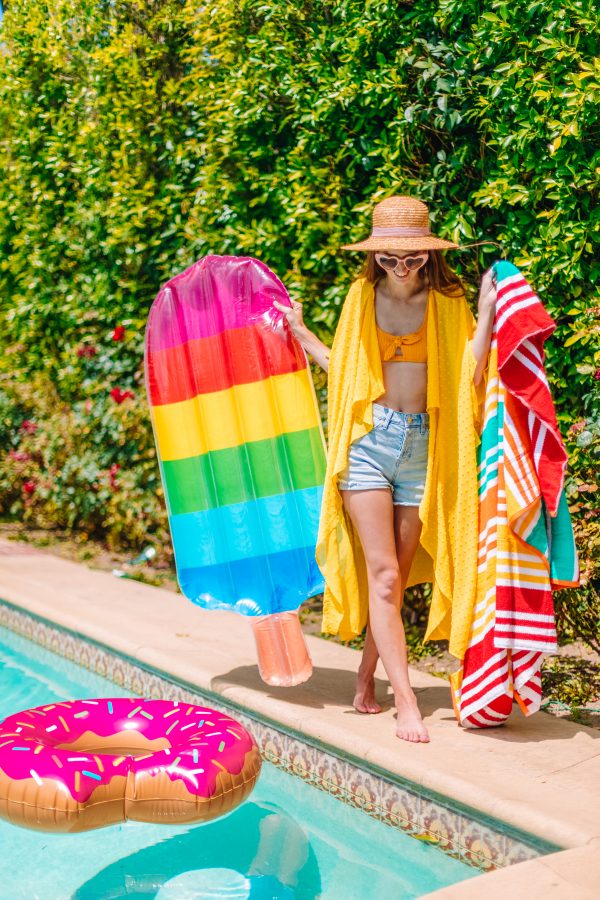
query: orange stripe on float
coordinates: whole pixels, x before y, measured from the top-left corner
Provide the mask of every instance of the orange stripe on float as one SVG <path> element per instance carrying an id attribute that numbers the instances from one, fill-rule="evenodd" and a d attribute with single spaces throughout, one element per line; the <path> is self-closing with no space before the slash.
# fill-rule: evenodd
<path id="1" fill-rule="evenodd" d="M 306 368 L 306 359 L 301 348 L 288 332 L 276 331 L 261 324 L 234 329 L 204 338 L 193 339 L 177 346 L 148 352 L 147 363 L 149 392 L 152 405 L 161 405 L 184 401 L 196 395 L 225 390 L 235 385 L 261 381 L 275 374 L 282 374 Z"/>

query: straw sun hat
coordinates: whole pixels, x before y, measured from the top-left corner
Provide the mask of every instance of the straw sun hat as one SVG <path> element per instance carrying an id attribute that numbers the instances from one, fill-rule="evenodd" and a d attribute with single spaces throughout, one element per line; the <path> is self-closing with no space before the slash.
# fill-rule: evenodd
<path id="1" fill-rule="evenodd" d="M 342 249 L 364 251 L 446 249 L 457 248 L 458 244 L 432 236 L 429 224 L 429 213 L 426 204 L 414 198 L 406 196 L 392 196 L 378 203 L 373 209 L 371 234 L 367 239 L 355 244 L 344 245 Z"/>

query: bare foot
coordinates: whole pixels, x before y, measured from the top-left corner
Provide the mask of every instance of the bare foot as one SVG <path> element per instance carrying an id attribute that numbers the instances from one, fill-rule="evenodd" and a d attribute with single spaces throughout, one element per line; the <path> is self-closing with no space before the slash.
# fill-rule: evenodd
<path id="1" fill-rule="evenodd" d="M 375 699 L 374 686 L 374 676 L 362 677 L 359 671 L 355 696 L 353 702 L 353 707 L 360 713 L 376 714 L 381 712 L 381 707 Z"/>
<path id="2" fill-rule="evenodd" d="M 413 694 L 412 698 L 408 698 L 397 703 L 397 722 L 396 733 L 398 738 L 411 742 L 430 742 L 428 731 L 423 722 L 417 703 L 416 699 Z"/>

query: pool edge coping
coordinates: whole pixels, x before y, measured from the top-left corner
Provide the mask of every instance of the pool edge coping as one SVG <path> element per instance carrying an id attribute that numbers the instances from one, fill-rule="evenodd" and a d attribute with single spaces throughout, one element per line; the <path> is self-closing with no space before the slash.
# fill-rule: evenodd
<path id="1" fill-rule="evenodd" d="M 517 845 L 521 845 L 534 853 L 525 859 L 534 859 L 566 851 L 563 847 L 420 784 L 313 736 L 307 737 L 304 733 L 222 694 L 217 690 L 196 684 L 128 654 L 90 636 L 23 607 L 0 596 L 0 607 L 58 634 L 92 647 L 104 654 L 164 683 L 204 698 L 244 717 L 262 729 L 269 729 L 288 739 L 343 762 L 393 788 L 427 800 L 427 802 Z M 441 840 L 433 841 L 441 850 L 482 872 L 494 868 L 510 867 L 521 862 L 519 859 L 496 866 L 494 861 L 476 853 L 459 855 L 455 846 L 449 851 L 441 845 Z M 379 819 L 380 815 L 373 815 L 367 804 L 356 803 L 308 777 L 302 768 L 289 761 L 285 764 L 263 752 L 265 758 L 321 789 Z M 27 637 L 34 642 L 92 671 L 98 671 L 41 640 L 36 640 L 35 634 L 12 628 L 8 622 L 0 621 L 9 630 Z M 415 835 L 415 830 L 388 819 L 382 819 L 383 823 Z M 99 672 L 116 684 L 121 684 L 105 672 Z M 419 834 L 419 838 L 427 840 L 426 834 Z"/>

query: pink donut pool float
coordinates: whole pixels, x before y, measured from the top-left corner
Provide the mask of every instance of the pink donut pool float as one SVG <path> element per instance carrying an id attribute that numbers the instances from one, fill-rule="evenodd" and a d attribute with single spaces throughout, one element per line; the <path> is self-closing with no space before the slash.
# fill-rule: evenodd
<path id="1" fill-rule="evenodd" d="M 11 715 L 0 723 L 0 816 L 15 824 L 44 831 L 78 832 L 131 820 L 172 824 L 208 821 L 230 812 L 250 794 L 258 777 L 262 761 L 254 739 L 240 723 L 216 710 L 173 701 L 120 698 L 104 698 L 48 704 Z"/>

